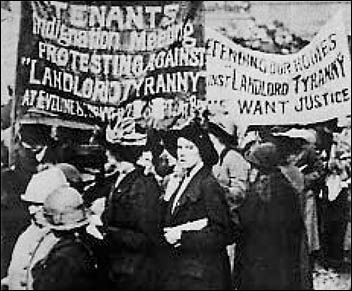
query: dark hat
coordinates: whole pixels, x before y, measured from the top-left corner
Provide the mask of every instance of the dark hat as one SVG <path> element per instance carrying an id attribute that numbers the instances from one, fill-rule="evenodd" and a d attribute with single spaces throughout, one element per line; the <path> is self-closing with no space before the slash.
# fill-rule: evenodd
<path id="1" fill-rule="evenodd" d="M 161 137 L 164 147 L 173 157 L 177 158 L 177 141 L 179 130 L 172 129 L 170 130 L 161 130 L 159 133 Z"/>
<path id="2" fill-rule="evenodd" d="M 218 154 L 206 131 L 202 128 L 196 124 L 190 124 L 181 129 L 178 133 L 178 138 L 182 137 L 194 143 L 198 148 L 202 159 L 205 165 L 209 166 L 213 166 L 218 162 L 219 158 Z"/>
<path id="3" fill-rule="evenodd" d="M 278 153 L 277 146 L 274 144 L 270 142 L 267 142 L 253 146 L 246 154 L 245 157 L 247 161 L 259 168 L 264 169 L 269 169 L 274 167 L 277 166 L 279 157 L 278 158 Z"/>
<path id="4" fill-rule="evenodd" d="M 89 140 L 93 133 L 93 129 L 85 129 L 73 128 L 61 126 L 60 125 L 57 129 L 57 138 L 60 140 L 65 141 L 69 141 L 73 143 L 80 144 L 84 144 L 89 142 Z"/>
<path id="5" fill-rule="evenodd" d="M 303 145 L 306 145 L 306 141 L 302 138 L 292 138 L 288 136 L 281 136 L 277 135 L 272 137 L 271 142 L 275 144 L 277 146 L 278 152 L 282 154 L 283 156 L 286 154 L 292 154 L 297 153 L 302 150 Z"/>
<path id="6" fill-rule="evenodd" d="M 233 135 L 228 132 L 222 124 L 218 124 L 211 122 L 209 122 L 208 125 L 208 132 L 214 135 L 219 139 L 221 143 L 225 144 L 227 146 L 236 145 L 236 141 Z"/>
<path id="7" fill-rule="evenodd" d="M 147 139 L 146 144 L 144 148 L 144 151 L 151 151 L 153 155 L 153 157 L 159 157 L 163 151 L 164 149 L 163 142 L 161 136 L 158 131 L 159 130 L 154 129 L 150 129 L 147 134 Z"/>
<path id="8" fill-rule="evenodd" d="M 39 124 L 22 124 L 20 130 L 19 129 L 20 139 L 21 141 L 26 143 L 32 146 L 41 145 L 46 145 L 50 143 L 51 141 L 50 133 L 51 129 L 50 126 Z"/>
<path id="9" fill-rule="evenodd" d="M 115 144 L 107 144 L 107 148 L 115 158 L 119 161 L 124 161 L 132 163 L 136 163 L 136 162 L 142 153 L 144 149 L 144 146 L 125 145 Z"/>
<path id="10" fill-rule="evenodd" d="M 78 145 L 72 148 L 71 158 L 70 161 L 64 161 L 70 163 L 74 165 L 80 171 L 85 168 L 100 168 L 105 161 L 106 157 L 105 152 L 105 150 L 102 146 L 98 145 L 90 145 L 86 144 L 88 145 Z"/>

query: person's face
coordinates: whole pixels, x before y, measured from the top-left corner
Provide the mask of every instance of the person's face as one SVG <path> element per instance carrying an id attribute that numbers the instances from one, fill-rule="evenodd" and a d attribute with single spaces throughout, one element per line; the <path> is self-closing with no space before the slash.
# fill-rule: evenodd
<path id="1" fill-rule="evenodd" d="M 188 169 L 194 167 L 194 166 L 202 161 L 198 147 L 192 142 L 182 137 L 179 137 L 177 143 L 177 153 L 178 161 L 181 167 L 185 169 Z"/>

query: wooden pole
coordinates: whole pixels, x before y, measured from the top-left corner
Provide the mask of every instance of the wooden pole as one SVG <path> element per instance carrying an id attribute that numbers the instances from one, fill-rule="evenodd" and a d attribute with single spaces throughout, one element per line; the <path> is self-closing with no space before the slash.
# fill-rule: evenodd
<path id="1" fill-rule="evenodd" d="M 18 82 L 21 80 L 18 80 L 19 60 L 19 46 L 21 39 L 21 27 L 23 19 L 22 10 L 22 0 L 18 3 L 13 3 L 12 8 L 13 8 L 12 13 L 14 13 L 13 22 L 14 20 L 13 27 L 16 34 L 16 30 L 19 31 L 19 38 L 17 43 L 17 47 L 15 49 L 13 53 L 17 54 L 16 72 L 15 83 L 15 88 L 14 93 L 10 98 L 11 105 L 10 118 L 10 126 L 11 130 L 10 132 L 9 155 L 9 167 L 14 166 L 15 160 L 16 137 L 18 132 L 17 119 L 17 109 L 18 103 L 17 105 L 18 95 Z"/>
<path id="2" fill-rule="evenodd" d="M 11 98 L 11 102 L 10 123 L 10 127 L 11 129 L 10 134 L 9 153 L 9 167 L 11 167 L 14 165 L 15 161 L 15 152 L 16 136 L 17 132 L 16 131 L 16 99 L 17 99 L 15 95 L 12 95 Z"/>

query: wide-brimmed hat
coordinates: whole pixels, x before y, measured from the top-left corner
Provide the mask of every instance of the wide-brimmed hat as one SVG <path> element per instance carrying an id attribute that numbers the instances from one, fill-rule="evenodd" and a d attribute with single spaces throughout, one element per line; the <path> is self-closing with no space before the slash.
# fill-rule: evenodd
<path id="1" fill-rule="evenodd" d="M 102 164 L 106 161 L 105 149 L 104 147 L 100 145 L 80 144 L 81 145 L 76 145 L 72 150 L 72 157 L 67 162 L 74 165 L 78 170 L 82 172 L 84 168 L 101 168 Z"/>
<path id="2" fill-rule="evenodd" d="M 57 167 L 63 172 L 65 176 L 67 181 L 71 184 L 71 183 L 75 184 L 83 182 L 82 181 L 82 176 L 80 172 L 76 167 L 71 164 L 67 163 L 59 163 L 55 165 Z"/>
<path id="3" fill-rule="evenodd" d="M 279 132 L 272 134 L 275 136 L 284 136 L 292 138 L 299 138 L 305 140 L 306 142 L 314 144 L 316 141 L 317 140 L 316 133 L 314 130 L 308 129 L 297 129 L 293 128 L 289 130 L 284 132 Z"/>
<path id="4" fill-rule="evenodd" d="M 159 131 L 159 136 L 160 134 L 163 144 L 164 147 L 176 160 L 177 156 L 177 142 L 179 130 L 173 129 L 169 129 L 171 130 L 163 130 Z"/>
<path id="5" fill-rule="evenodd" d="M 108 143 L 113 144 L 117 144 L 127 146 L 145 146 L 147 141 L 147 133 L 136 132 L 136 124 L 134 119 L 130 118 L 120 119 L 113 127 L 110 123 L 106 128 L 105 133 L 105 138 Z"/>
<path id="6" fill-rule="evenodd" d="M 105 141 L 105 147 L 114 155 L 117 160 L 130 162 L 135 163 L 141 154 L 146 145 L 147 141 L 147 134 L 138 132 L 135 127 L 136 124 L 134 119 L 130 118 L 120 119 L 113 127 L 110 123 L 106 128 Z"/>
<path id="7" fill-rule="evenodd" d="M 210 166 L 217 164 L 219 157 L 217 152 L 206 131 L 197 124 L 191 124 L 186 126 L 178 132 L 177 138 L 181 138 L 182 137 L 192 142 L 196 145 L 199 150 L 200 154 L 204 164 Z"/>
<path id="8" fill-rule="evenodd" d="M 39 124 L 22 124 L 19 130 L 19 138 L 21 142 L 22 143 L 28 146 L 32 147 L 43 146 L 47 145 L 51 143 L 52 139 L 50 136 L 50 132 L 51 130 L 50 126 Z"/>
<path id="9" fill-rule="evenodd" d="M 107 144 L 106 147 L 111 153 L 115 158 L 118 161 L 124 161 L 132 163 L 135 163 L 141 155 L 145 147 L 143 146 L 131 145 L 111 144 Z"/>
<path id="10" fill-rule="evenodd" d="M 59 188 L 63 186 L 68 186 L 67 180 L 63 172 L 58 168 L 52 167 L 33 175 L 26 189 L 25 194 L 21 195 L 21 199 L 26 202 L 32 203 L 43 204 L 48 195 Z"/>
<path id="11" fill-rule="evenodd" d="M 159 157 L 163 151 L 164 149 L 164 144 L 161 136 L 158 131 L 159 130 L 154 129 L 150 129 L 147 134 L 147 139 L 146 144 L 144 148 L 144 151 L 151 151 L 153 155 L 153 157 Z"/>
<path id="12" fill-rule="evenodd" d="M 225 126 L 223 123 L 220 123 L 208 122 L 208 131 L 219 139 L 221 143 L 225 144 L 227 146 L 232 146 L 236 145 L 237 141 L 236 141 L 234 136 L 234 132 L 230 132 L 230 129 L 226 127 Z"/>
<path id="13" fill-rule="evenodd" d="M 267 141 L 273 142 L 277 147 L 277 149 L 281 157 L 285 157 L 286 155 L 293 154 L 297 154 L 302 150 L 303 146 L 307 144 L 306 140 L 302 138 L 293 138 L 289 136 L 283 135 L 274 135 Z"/>

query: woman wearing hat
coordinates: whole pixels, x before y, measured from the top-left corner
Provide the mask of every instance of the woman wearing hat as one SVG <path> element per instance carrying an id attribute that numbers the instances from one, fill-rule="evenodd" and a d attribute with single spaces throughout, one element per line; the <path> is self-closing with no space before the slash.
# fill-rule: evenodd
<path id="1" fill-rule="evenodd" d="M 308 241 L 308 249 L 310 256 L 311 269 L 315 267 L 321 257 L 321 251 L 326 250 L 325 235 L 325 225 L 326 220 L 325 205 L 326 202 L 324 198 L 320 199 L 319 195 L 324 188 L 324 184 L 326 173 L 326 171 L 322 157 L 318 154 L 316 146 L 316 132 L 311 129 L 290 129 L 289 131 L 278 133 L 276 137 L 278 146 L 285 149 L 279 151 L 284 152 L 288 150 L 297 143 L 299 144 L 298 149 L 291 159 L 291 163 L 298 167 L 303 177 L 302 204 L 304 219 L 307 231 Z M 279 141 L 286 137 L 290 139 L 289 144 L 286 142 L 281 145 Z"/>
<path id="2" fill-rule="evenodd" d="M 133 143 L 128 144 L 112 138 L 107 138 L 109 142 L 107 145 L 108 149 L 107 153 L 107 157 L 110 164 L 114 164 L 119 173 L 107 200 L 104 212 L 102 216 L 106 232 L 104 239 L 107 254 L 105 270 L 106 280 L 104 287 L 115 290 L 152 290 L 156 289 L 157 268 L 156 255 L 159 247 L 160 237 L 160 221 L 159 200 L 161 193 L 157 182 L 153 176 L 145 174 L 145 169 L 136 164 L 146 147 Z"/>
<path id="3" fill-rule="evenodd" d="M 164 198 L 164 231 L 165 247 L 162 254 L 162 267 L 161 288 L 167 290 L 226 290 L 231 288 L 231 278 L 229 261 L 226 248 L 232 241 L 230 222 L 230 217 L 223 190 L 211 173 L 211 167 L 218 162 L 218 156 L 206 132 L 193 123 L 185 127 L 179 133 L 177 141 L 177 170 L 170 178 Z"/>
<path id="4" fill-rule="evenodd" d="M 312 281 L 311 274 L 302 269 L 302 250 L 305 231 L 305 227 L 300 207 L 299 196 L 291 182 L 284 176 L 278 167 L 278 153 L 277 148 L 273 143 L 267 142 L 254 147 L 246 156 L 252 167 L 249 187 L 244 201 L 239 209 L 242 228 L 242 237 L 239 244 L 238 263 L 235 267 L 236 275 L 236 287 L 241 290 L 306 290 L 312 288 Z"/>
<path id="5" fill-rule="evenodd" d="M 213 166 L 213 173 L 216 178 L 225 191 L 230 211 L 232 223 L 234 228 L 239 228 L 238 208 L 243 200 L 247 186 L 248 175 L 249 171 L 249 164 L 240 153 L 236 151 L 234 144 L 234 136 L 230 134 L 228 129 L 220 123 L 216 124 L 216 123 L 209 122 L 208 126 L 209 136 L 214 145 L 219 155 L 219 162 Z M 234 257 L 235 249 L 235 243 L 228 247 L 232 272 L 233 270 Z"/>
<path id="6" fill-rule="evenodd" d="M 8 270 L 8 274 L 4 283 L 11 290 L 32 290 L 32 279 L 31 270 L 34 264 L 45 256 L 58 240 L 47 226 L 47 223 L 43 215 L 43 205 L 46 198 L 50 193 L 63 186 L 68 186 L 68 183 L 63 172 L 57 168 L 51 168 L 33 175 L 24 194 L 20 196 L 22 201 L 27 205 L 31 220 L 30 224 L 22 234 L 18 238 L 13 250 L 10 264 Z"/>
<path id="7" fill-rule="evenodd" d="M 84 206 L 81 194 L 72 187 L 64 186 L 51 193 L 46 199 L 44 203 L 44 215 L 47 221 L 49 227 L 58 240 L 43 259 L 35 264 L 32 270 L 33 282 L 33 290 L 96 290 L 98 281 L 98 267 L 100 263 L 100 243 L 92 236 L 88 234 L 86 228 L 89 223 L 89 212 Z"/>

